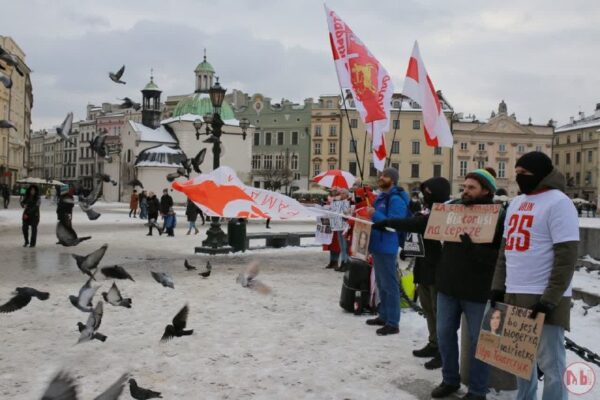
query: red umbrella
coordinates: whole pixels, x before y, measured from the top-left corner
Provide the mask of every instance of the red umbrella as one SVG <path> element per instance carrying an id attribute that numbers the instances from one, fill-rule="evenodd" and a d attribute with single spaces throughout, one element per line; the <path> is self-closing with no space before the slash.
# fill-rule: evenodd
<path id="1" fill-rule="evenodd" d="M 320 185 L 331 188 L 336 187 L 344 188 L 348 189 L 353 185 L 356 179 L 353 175 L 348 172 L 340 170 L 329 170 L 318 175 L 313 178 L 313 182 L 319 183 Z"/>

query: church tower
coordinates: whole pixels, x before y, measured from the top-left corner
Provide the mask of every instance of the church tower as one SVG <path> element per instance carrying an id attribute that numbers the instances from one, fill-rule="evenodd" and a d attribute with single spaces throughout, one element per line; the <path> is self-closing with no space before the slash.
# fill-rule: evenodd
<path id="1" fill-rule="evenodd" d="M 152 71 L 151 73 L 150 82 L 146 85 L 142 91 L 143 100 L 142 107 L 142 124 L 147 127 L 154 129 L 158 128 L 160 126 L 161 114 L 161 103 L 160 101 L 161 91 L 153 80 Z"/>
<path id="2" fill-rule="evenodd" d="M 196 80 L 195 93 L 208 93 L 210 88 L 213 84 L 213 80 L 215 71 L 211 64 L 207 62 L 206 49 L 204 49 L 204 57 L 202 62 L 196 67 L 195 71 Z"/>

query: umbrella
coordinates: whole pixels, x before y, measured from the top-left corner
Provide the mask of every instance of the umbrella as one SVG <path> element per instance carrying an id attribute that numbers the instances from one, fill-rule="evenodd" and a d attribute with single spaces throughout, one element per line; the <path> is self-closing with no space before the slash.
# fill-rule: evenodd
<path id="1" fill-rule="evenodd" d="M 581 198 L 573 198 L 572 201 L 574 203 L 580 203 L 585 204 L 590 203 L 586 200 Z"/>
<path id="2" fill-rule="evenodd" d="M 348 189 L 353 185 L 356 179 L 353 175 L 348 172 L 340 170 L 329 170 L 314 177 L 313 181 L 323 186 L 331 188 L 336 187 L 344 188 Z"/>

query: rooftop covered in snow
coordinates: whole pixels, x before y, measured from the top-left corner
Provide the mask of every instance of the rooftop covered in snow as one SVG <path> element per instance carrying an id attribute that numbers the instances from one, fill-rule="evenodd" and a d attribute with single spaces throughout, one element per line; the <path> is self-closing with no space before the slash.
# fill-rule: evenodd
<path id="1" fill-rule="evenodd" d="M 139 135 L 139 140 L 142 142 L 152 142 L 170 144 L 177 144 L 177 140 L 173 137 L 167 129 L 162 125 L 156 129 L 149 128 L 139 123 L 129 120 L 129 123 L 134 131 Z"/>

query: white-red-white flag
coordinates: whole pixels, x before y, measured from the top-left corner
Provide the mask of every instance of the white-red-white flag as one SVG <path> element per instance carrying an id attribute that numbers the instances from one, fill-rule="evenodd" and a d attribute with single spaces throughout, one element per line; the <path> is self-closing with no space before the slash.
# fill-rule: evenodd
<path id="1" fill-rule="evenodd" d="M 325 10 L 328 23 L 330 42 L 340 86 L 351 90 L 356 107 L 366 128 L 372 139 L 373 145 L 373 161 L 375 168 L 380 171 L 384 169 L 387 152 L 385 145 L 385 133 L 389 130 L 391 106 L 391 100 L 394 89 L 391 77 L 383 66 L 353 32 L 350 28 L 336 13 L 325 6 Z"/>
<path id="2" fill-rule="evenodd" d="M 412 54 L 409 62 L 403 88 L 402 93 L 415 101 L 421 106 L 423 118 L 423 127 L 427 145 L 433 147 L 453 147 L 453 137 L 438 96 L 433 84 L 428 74 L 420 54 L 418 43 L 415 41 Z"/>

